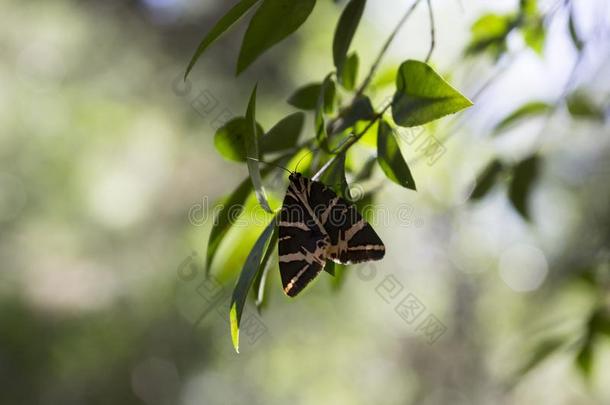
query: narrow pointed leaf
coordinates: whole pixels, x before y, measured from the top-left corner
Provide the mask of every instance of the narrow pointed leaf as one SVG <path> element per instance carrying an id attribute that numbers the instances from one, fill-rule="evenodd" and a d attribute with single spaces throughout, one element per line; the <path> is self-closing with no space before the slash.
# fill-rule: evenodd
<path id="1" fill-rule="evenodd" d="M 509 190 L 509 197 L 511 202 L 514 207 L 521 215 L 524 219 L 528 220 L 530 219 L 530 215 L 528 203 L 532 188 L 538 176 L 539 166 L 539 157 L 534 155 L 522 161 L 514 168 L 514 175 Z"/>
<path id="2" fill-rule="evenodd" d="M 263 53 L 274 45 L 281 41 L 298 29 L 306 20 L 314 8 L 316 0 L 301 0 L 297 1 L 289 0 L 264 0 L 262 5 L 258 9 L 249 24 L 242 43 L 237 65 L 237 75 L 243 71 Z"/>
<path id="3" fill-rule="evenodd" d="M 278 227 L 275 226 L 266 249 L 262 260 L 261 261 L 257 275 L 254 281 L 253 289 L 256 295 L 255 303 L 259 311 L 259 313 L 265 301 L 265 289 L 269 270 L 273 267 L 271 258 L 277 247 L 278 237 Z"/>
<path id="4" fill-rule="evenodd" d="M 366 4 L 366 0 L 351 0 L 346 6 L 340 17 L 334 36 L 333 43 L 333 59 L 338 76 L 342 76 L 347 54 L 354 35 L 358 26 Z"/>
<path id="5" fill-rule="evenodd" d="M 541 101 L 533 101 L 525 104 L 515 110 L 506 117 L 495 126 L 494 132 L 499 133 L 520 122 L 525 119 L 531 118 L 551 111 L 553 107 L 549 104 Z"/>
<path id="6" fill-rule="evenodd" d="M 323 81 L 318 97 L 314 120 L 314 126 L 316 133 L 316 139 L 320 147 L 325 151 L 329 152 L 330 149 L 328 145 L 328 135 L 326 129 L 326 125 L 323 113 L 328 112 L 327 99 L 327 95 L 330 91 L 334 98 L 335 87 L 330 74 Z"/>
<path id="7" fill-rule="evenodd" d="M 391 128 L 387 122 L 381 121 L 378 128 L 378 138 L 377 142 L 378 148 L 378 153 L 377 160 L 381 168 L 388 178 L 397 184 L 409 189 L 416 190 L 415 182 L 399 148 L 398 143 Z"/>
<path id="8" fill-rule="evenodd" d="M 582 51 L 584 47 L 584 42 L 581 38 L 576 27 L 574 12 L 573 7 L 571 7 L 569 17 L 568 26 L 571 40 L 574 46 L 578 51 Z"/>
<path id="9" fill-rule="evenodd" d="M 246 139 L 246 152 L 248 157 L 258 159 L 259 154 L 258 139 L 256 128 L 255 114 L 256 104 L 256 95 L 257 87 L 255 86 L 252 92 L 246 114 L 247 130 L 248 128 Z M 249 173 L 256 196 L 259 203 L 264 210 L 271 213 L 272 211 L 268 203 L 265 191 L 263 185 L 258 161 L 251 159 L 246 160 Z"/>
<path id="10" fill-rule="evenodd" d="M 246 260 L 243 267 L 239 278 L 233 292 L 230 309 L 230 316 L 231 334 L 233 345 L 236 351 L 239 352 L 239 328 L 246 299 L 251 286 L 256 276 L 260 269 L 261 261 L 266 247 L 275 227 L 275 219 L 266 228 L 255 243 Z"/>
<path id="11" fill-rule="evenodd" d="M 399 125 L 407 127 L 418 126 L 459 111 L 472 105 L 472 102 L 451 86 L 436 72 L 427 63 L 410 60 L 403 63 L 400 67 L 396 82 L 397 89 L 392 102 L 392 114 L 395 122 Z"/>
<path id="12" fill-rule="evenodd" d="M 186 79 L 197 61 L 208 47 L 234 24 L 253 6 L 259 1 L 257 0 L 242 0 L 227 12 L 214 26 L 203 39 L 192 57 L 186 70 L 184 77 Z"/>
<path id="13" fill-rule="evenodd" d="M 287 116 L 281 120 L 266 134 L 260 139 L 260 151 L 263 153 L 268 153 L 275 152 L 291 148 L 297 144 L 303 128 L 305 117 L 304 113 L 300 112 L 296 112 Z"/>

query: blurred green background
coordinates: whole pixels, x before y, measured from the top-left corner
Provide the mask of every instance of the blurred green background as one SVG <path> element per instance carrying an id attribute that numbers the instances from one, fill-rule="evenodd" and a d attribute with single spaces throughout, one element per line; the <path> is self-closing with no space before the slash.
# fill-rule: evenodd
<path id="1" fill-rule="evenodd" d="M 264 223 L 245 223 L 224 243 L 212 280 L 204 281 L 202 272 L 213 204 L 248 175 L 244 166 L 222 160 L 213 148 L 213 132 L 230 117 L 244 113 L 252 82 L 259 80 L 258 118 L 266 128 L 294 109 L 284 102 L 296 87 L 321 79 L 332 67 L 331 40 L 342 4 L 322 0 L 299 32 L 267 53 L 240 77 L 232 76 L 244 24 L 208 50 L 186 84 L 180 80 L 189 58 L 204 33 L 227 9 L 225 2 L 177 0 L 115 1 L 1 1 L 0 10 L 0 402 L 4 404 L 371 404 L 490 404 L 610 404 L 610 340 L 602 327 L 588 355 L 581 352 L 596 310 L 608 308 L 610 195 L 610 129 L 606 123 L 610 90 L 610 7 L 605 0 L 590 0 L 576 3 L 579 31 L 591 40 L 575 74 L 571 74 L 576 55 L 566 28 L 567 15 L 559 11 L 549 25 L 543 55 L 524 48 L 521 37 L 508 38 L 510 57 L 497 63 L 488 58 L 464 59 L 471 24 L 484 12 L 515 10 L 517 1 L 435 1 L 437 44 L 432 62 L 461 92 L 472 97 L 491 79 L 471 110 L 443 120 L 425 133 L 442 141 L 446 151 L 434 164 L 427 164 L 416 144 L 402 146 L 418 185 L 417 193 L 388 184 L 377 198 L 379 220 L 375 227 L 387 246 L 387 258 L 373 265 L 349 267 L 340 288 L 325 272 L 304 295 L 292 300 L 282 294 L 276 268 L 269 274 L 268 302 L 261 314 L 249 303 L 239 356 L 231 349 L 226 301 L 245 257 Z M 505 188 L 497 187 L 482 202 L 468 202 L 478 172 L 496 154 L 515 161 L 533 150 L 540 150 L 545 162 L 531 197 L 532 222 L 525 222 L 507 202 Z M 566 89 L 585 91 L 605 112 L 605 119 L 580 118 L 562 107 L 547 120 L 536 119 L 495 138 L 490 128 L 511 111 L 530 100 L 556 101 Z M 369 3 L 354 45 L 366 70 L 407 4 L 396 0 Z M 380 70 L 390 76 L 401 60 L 424 57 L 428 47 L 427 14 L 421 6 L 392 46 Z M 275 206 L 282 200 L 286 174 L 268 185 Z M 378 104 L 392 93 L 391 82 L 375 87 Z M 400 306 L 415 303 L 417 317 Z M 551 9 L 557 2 L 540 2 L 540 8 Z"/>

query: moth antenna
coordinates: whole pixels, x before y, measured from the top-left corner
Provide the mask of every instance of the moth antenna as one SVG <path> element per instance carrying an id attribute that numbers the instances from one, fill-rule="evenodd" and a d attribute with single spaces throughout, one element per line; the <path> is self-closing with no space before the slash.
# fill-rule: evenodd
<path id="1" fill-rule="evenodd" d="M 298 167 L 302 160 L 306 157 L 312 154 L 313 154 L 314 151 L 313 150 L 309 150 L 305 155 L 300 158 L 295 167 L 295 170 L 293 171 L 297 172 L 298 171 Z"/>
<path id="2" fill-rule="evenodd" d="M 257 159 L 251 157 L 247 157 L 247 159 L 255 161 L 268 165 L 276 167 L 284 170 L 291 174 L 293 173 L 293 172 L 286 168 L 282 166 L 275 164 L 276 163 L 267 162 Z"/>

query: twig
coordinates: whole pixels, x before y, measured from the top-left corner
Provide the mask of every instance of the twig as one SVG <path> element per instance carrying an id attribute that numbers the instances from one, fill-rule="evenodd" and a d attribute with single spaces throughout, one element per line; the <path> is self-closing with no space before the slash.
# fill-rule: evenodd
<path id="1" fill-rule="evenodd" d="M 321 176 L 334 162 L 339 156 L 347 152 L 347 150 L 360 140 L 360 139 L 379 119 L 383 117 L 384 113 L 388 110 L 391 105 L 391 101 L 374 117 L 364 129 L 357 134 L 350 138 L 340 146 L 335 155 L 321 168 L 318 171 L 312 178 L 312 180 L 318 180 Z"/>
<path id="2" fill-rule="evenodd" d="M 430 47 L 427 55 L 425 60 L 426 64 L 430 59 L 432 55 L 436 43 L 435 32 L 435 27 L 434 16 L 432 7 L 431 2 L 431 0 L 426 0 L 429 13 L 430 27 Z"/>
<path id="3" fill-rule="evenodd" d="M 383 57 L 387 51 L 393 40 L 408 18 L 412 13 L 421 0 L 415 0 L 411 6 L 403 16 L 386 41 L 377 57 L 364 81 L 358 89 L 355 98 L 359 97 L 369 85 L 378 68 Z"/>

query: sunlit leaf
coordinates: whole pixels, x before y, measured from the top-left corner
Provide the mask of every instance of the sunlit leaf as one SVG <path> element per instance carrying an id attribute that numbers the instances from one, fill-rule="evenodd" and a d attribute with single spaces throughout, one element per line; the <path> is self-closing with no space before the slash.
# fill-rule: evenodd
<path id="1" fill-rule="evenodd" d="M 256 123 L 255 119 L 256 99 L 257 86 L 255 86 L 252 92 L 246 114 L 247 129 L 245 142 L 247 157 L 257 159 L 259 155 L 258 137 L 256 133 Z M 248 159 L 246 161 L 250 177 L 257 199 L 264 210 L 271 213 L 272 211 L 268 203 L 265 191 L 263 186 L 258 160 Z"/>
<path id="2" fill-rule="evenodd" d="M 544 22 L 543 18 L 540 18 L 535 21 L 524 26 L 521 30 L 525 43 L 533 50 L 538 54 L 542 55 L 544 47 L 546 36 L 546 31 L 544 26 Z"/>
<path id="3" fill-rule="evenodd" d="M 588 94 L 583 91 L 575 91 L 567 97 L 567 106 L 570 113 L 575 119 L 588 119 L 601 122 L 605 121 L 605 115 L 603 110 L 595 104 Z"/>
<path id="4" fill-rule="evenodd" d="M 237 65 L 237 75 L 243 71 L 263 53 L 271 47 L 284 39 L 298 29 L 306 20 L 314 8 L 316 0 L 301 0 L 297 1 L 289 0 L 264 0 L 262 5 L 258 9 L 249 24 L 242 43 Z"/>
<path id="5" fill-rule="evenodd" d="M 392 114 L 395 122 L 399 125 L 407 127 L 418 126 L 459 111 L 472 105 L 472 102 L 451 86 L 436 72 L 430 66 L 423 62 L 410 60 L 403 63 L 400 67 L 396 82 L 396 91 L 392 103 Z"/>
<path id="6" fill-rule="evenodd" d="M 217 130 L 214 137 L 214 144 L 217 151 L 225 158 L 232 161 L 242 162 L 246 161 L 246 149 L 245 142 L 248 126 L 245 117 L 236 117 L 228 122 L 222 127 Z M 262 127 L 257 122 L 257 132 L 259 137 L 264 132 Z"/>
<path id="7" fill-rule="evenodd" d="M 477 200 L 483 198 L 494 186 L 499 175 L 504 169 L 503 164 L 497 159 L 496 159 L 489 163 L 477 178 L 476 186 L 472 193 L 470 197 L 473 200 Z"/>
<path id="8" fill-rule="evenodd" d="M 233 345 L 236 351 L 239 352 L 239 327 L 246 299 L 251 286 L 257 274 L 261 268 L 261 262 L 266 247 L 275 227 L 275 220 L 273 220 L 265 229 L 254 245 L 245 262 L 234 290 L 232 297 L 230 309 L 230 316 L 231 334 Z"/>
<path id="9" fill-rule="evenodd" d="M 357 80 L 359 65 L 359 59 L 358 55 L 354 52 L 349 55 L 346 60 L 343 68 L 340 73 L 339 80 L 340 84 L 347 90 L 354 90 Z"/>
<path id="10" fill-rule="evenodd" d="M 191 59 L 185 73 L 184 78 L 186 79 L 192 69 L 197 61 L 208 47 L 234 24 L 255 4 L 259 1 L 257 0 L 242 0 L 227 12 L 211 29 L 201 42 Z"/>
<path id="11" fill-rule="evenodd" d="M 348 51 L 354 35 L 358 26 L 366 4 L 366 0 L 350 0 L 341 15 L 335 31 L 333 42 L 333 59 L 337 74 L 340 79 L 343 75 L 343 71 Z"/>
<path id="12" fill-rule="evenodd" d="M 528 204 L 530 194 L 538 176 L 540 160 L 537 155 L 533 155 L 517 164 L 514 169 L 513 178 L 509 190 L 509 197 L 512 204 L 517 211 L 521 214 L 524 219 L 529 220 L 530 218 L 530 214 Z"/>
<path id="13" fill-rule="evenodd" d="M 512 126 L 517 124 L 523 120 L 552 111 L 553 106 L 547 103 L 539 101 L 533 101 L 535 102 L 530 102 L 523 105 L 512 112 L 495 126 L 494 131 L 497 133 L 507 129 Z"/>
<path id="14" fill-rule="evenodd" d="M 380 166 L 389 179 L 398 184 L 409 189 L 416 190 L 415 182 L 399 148 L 398 143 L 390 126 L 386 121 L 380 121 L 378 129 L 378 138 L 377 142 L 378 152 L 377 159 Z"/>
<path id="15" fill-rule="evenodd" d="M 305 116 L 303 112 L 297 112 L 287 116 L 281 120 L 267 133 L 260 138 L 260 149 L 262 153 L 266 153 L 275 152 L 291 148 L 297 145 L 300 136 L 303 128 Z"/>
<path id="16" fill-rule="evenodd" d="M 466 49 L 466 54 L 471 55 L 475 55 L 486 51 L 497 58 L 506 51 L 506 39 L 509 33 L 514 27 L 515 22 L 514 17 L 494 14 L 487 14 L 480 17 L 471 27 L 471 39 L 469 44 Z"/>
<path id="17" fill-rule="evenodd" d="M 537 0 L 520 0 L 520 9 L 524 16 L 529 17 L 533 17 L 537 16 L 538 12 Z"/>

